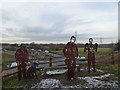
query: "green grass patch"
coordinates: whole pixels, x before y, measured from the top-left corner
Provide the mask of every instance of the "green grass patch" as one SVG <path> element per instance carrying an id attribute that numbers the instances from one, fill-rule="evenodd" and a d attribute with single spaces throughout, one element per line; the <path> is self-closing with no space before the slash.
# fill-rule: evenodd
<path id="1" fill-rule="evenodd" d="M 96 52 L 96 56 L 99 56 L 108 54 L 113 50 L 110 48 L 98 48 L 98 51 Z"/>
<path id="2" fill-rule="evenodd" d="M 98 52 L 97 50 L 96 55 L 97 56 L 105 55 L 111 52 L 111 48 L 98 48 Z M 87 52 L 84 52 L 84 48 L 78 48 L 78 51 L 79 55 L 83 55 L 87 57 Z M 63 51 L 61 50 L 51 50 L 51 52 L 61 54 L 63 54 Z"/>
<path id="3" fill-rule="evenodd" d="M 34 78 L 32 79 L 26 79 L 19 81 L 18 80 L 18 75 L 16 74 L 2 78 L 2 87 L 5 88 L 26 88 L 24 87 L 28 88 L 31 87 L 35 82 L 36 84 L 36 80 L 38 80 Z M 43 74 L 43 71 L 41 70 L 37 70 L 37 74 L 38 76 Z"/>
<path id="4" fill-rule="evenodd" d="M 2 69 L 5 70 L 3 69 L 8 69 L 11 64 L 11 63 L 15 61 L 15 59 L 14 55 L 3 53 L 2 54 Z"/>
<path id="5" fill-rule="evenodd" d="M 111 54 L 107 55 L 107 56 L 102 58 L 97 62 L 96 63 L 96 67 L 100 69 L 104 70 L 110 73 L 112 73 L 117 76 L 119 76 L 118 72 L 119 74 L 118 63 L 118 58 L 112 58 Z M 114 53 L 114 57 L 118 57 L 118 56 L 120 53 L 119 54 L 115 54 L 115 51 Z M 113 62 L 114 62 L 114 63 L 113 64 Z"/>
<path id="6" fill-rule="evenodd" d="M 26 80 L 28 79 L 24 80 L 18 81 L 17 74 L 16 75 L 8 76 L 10 77 L 3 78 L 2 84 L 3 86 L 1 87 L 6 88 L 22 88 L 31 86 L 33 83 L 33 79 Z"/>
<path id="7" fill-rule="evenodd" d="M 56 53 L 59 54 L 63 54 L 63 50 L 51 50 L 50 52 Z"/>
<path id="8" fill-rule="evenodd" d="M 111 48 L 98 48 L 98 51 L 95 53 L 96 57 L 103 55 L 105 55 L 111 52 Z M 84 48 L 78 48 L 78 50 L 79 54 L 83 55 L 87 57 L 87 52 L 84 52 Z"/>
<path id="9" fill-rule="evenodd" d="M 100 69 L 104 70 L 117 76 L 118 76 L 118 64 L 114 64 L 116 65 L 113 65 L 101 66 Z"/>
<path id="10" fill-rule="evenodd" d="M 43 58 L 48 57 L 46 55 L 42 53 L 37 53 L 39 54 L 35 54 L 33 55 L 29 54 L 30 56 L 34 56 L 36 58 Z"/>
<path id="11" fill-rule="evenodd" d="M 2 61 L 3 63 L 6 62 L 4 63 L 9 62 L 15 61 L 15 56 L 10 54 L 2 53 Z"/>

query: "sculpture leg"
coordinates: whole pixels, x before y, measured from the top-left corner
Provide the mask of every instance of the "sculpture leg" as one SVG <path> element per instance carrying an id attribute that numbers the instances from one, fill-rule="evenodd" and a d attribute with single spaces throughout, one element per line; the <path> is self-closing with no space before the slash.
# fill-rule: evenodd
<path id="1" fill-rule="evenodd" d="M 74 79 L 75 78 L 74 75 L 74 68 L 72 66 L 69 70 L 68 76 L 68 80 L 71 80 L 73 78 Z"/>
<path id="2" fill-rule="evenodd" d="M 22 72 L 21 68 L 22 70 L 21 65 L 22 64 L 18 65 L 18 80 L 19 82 L 22 78 Z"/>
<path id="3" fill-rule="evenodd" d="M 22 65 L 22 69 L 23 79 L 26 79 L 26 64 L 24 62 Z"/>
<path id="4" fill-rule="evenodd" d="M 73 73 L 72 71 L 73 75 L 72 73 L 72 78 L 75 79 L 75 68 L 73 66 Z"/>
<path id="5" fill-rule="evenodd" d="M 90 73 L 90 70 L 91 62 L 88 58 L 88 73 Z"/>
<path id="6" fill-rule="evenodd" d="M 71 73 L 70 68 L 68 68 L 67 75 L 67 80 L 71 80 Z"/>
<path id="7" fill-rule="evenodd" d="M 95 60 L 94 58 L 92 62 L 93 70 L 95 73 Z"/>

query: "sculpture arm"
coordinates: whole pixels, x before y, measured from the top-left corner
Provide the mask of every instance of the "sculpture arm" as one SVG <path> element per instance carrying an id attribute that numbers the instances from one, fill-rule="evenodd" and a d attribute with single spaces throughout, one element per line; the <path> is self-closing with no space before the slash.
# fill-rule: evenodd
<path id="1" fill-rule="evenodd" d="M 88 43 L 86 43 L 84 47 L 84 52 L 86 52 L 88 45 Z"/>
<path id="2" fill-rule="evenodd" d="M 98 44 L 96 42 L 95 44 L 95 49 L 96 53 L 98 49 Z"/>

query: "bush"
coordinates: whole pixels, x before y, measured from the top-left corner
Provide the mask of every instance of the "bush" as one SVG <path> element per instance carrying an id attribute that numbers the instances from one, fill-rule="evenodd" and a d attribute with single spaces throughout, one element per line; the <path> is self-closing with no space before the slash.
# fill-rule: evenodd
<path id="1" fill-rule="evenodd" d="M 117 44 L 117 49 L 120 50 L 120 39 Z"/>

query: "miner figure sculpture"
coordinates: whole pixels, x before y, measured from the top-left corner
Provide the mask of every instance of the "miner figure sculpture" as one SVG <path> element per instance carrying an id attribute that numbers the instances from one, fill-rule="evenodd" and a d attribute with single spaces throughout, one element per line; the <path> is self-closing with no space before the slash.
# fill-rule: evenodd
<path id="1" fill-rule="evenodd" d="M 84 52 L 88 51 L 88 73 L 90 73 L 90 68 L 92 64 L 93 70 L 95 73 L 95 52 L 97 52 L 98 46 L 98 44 L 97 43 L 93 44 L 92 41 L 93 43 L 93 39 L 91 38 L 89 38 L 89 43 L 86 43 L 84 47 Z"/>
<path id="2" fill-rule="evenodd" d="M 26 79 L 26 74 L 27 76 L 26 69 L 26 65 L 28 62 L 28 52 L 25 44 L 21 44 L 19 49 L 17 49 L 15 53 L 15 57 L 17 65 L 18 71 L 18 80 L 20 81 L 22 79 Z"/>
<path id="3" fill-rule="evenodd" d="M 67 70 L 67 80 L 71 80 L 75 79 L 75 75 L 74 77 L 75 73 L 76 63 L 76 57 L 78 57 L 78 49 L 76 43 L 75 45 L 76 38 L 77 37 L 73 36 L 70 38 L 70 42 L 67 43 L 63 49 L 63 53 L 66 58 L 65 61 L 66 66 L 67 65 L 68 72 Z"/>

